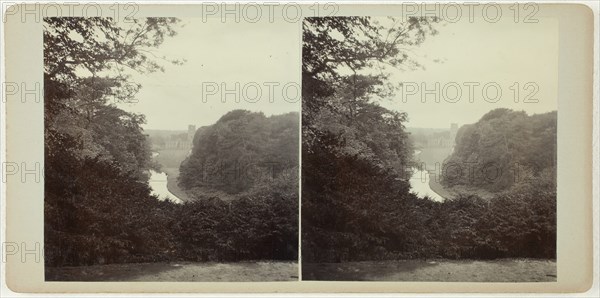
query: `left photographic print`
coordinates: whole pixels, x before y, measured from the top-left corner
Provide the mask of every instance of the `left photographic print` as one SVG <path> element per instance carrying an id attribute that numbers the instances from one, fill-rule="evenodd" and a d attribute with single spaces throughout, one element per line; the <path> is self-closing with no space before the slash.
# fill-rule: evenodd
<path id="1" fill-rule="evenodd" d="M 300 58 L 298 24 L 274 20 L 245 23 L 223 22 L 219 19 L 138 18 L 119 21 L 109 18 L 61 18 L 44 18 L 44 248 L 46 281 L 297 281 L 298 265 Z"/>

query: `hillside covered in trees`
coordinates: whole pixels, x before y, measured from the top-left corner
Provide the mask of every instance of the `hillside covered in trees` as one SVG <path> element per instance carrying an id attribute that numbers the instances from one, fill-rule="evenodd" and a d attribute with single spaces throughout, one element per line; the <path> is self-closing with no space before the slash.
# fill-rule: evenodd
<path id="1" fill-rule="evenodd" d="M 299 116 L 297 112 L 267 117 L 262 113 L 255 113 L 243 110 L 235 110 L 227 113 L 214 124 L 198 130 L 194 138 L 192 153 L 180 166 L 180 185 L 195 201 L 186 205 L 181 226 L 186 230 L 183 240 L 191 255 L 196 254 L 203 256 L 220 255 L 231 249 L 236 259 L 241 257 L 257 259 L 265 258 L 293 260 L 297 258 L 298 244 L 298 156 Z"/>
<path id="2" fill-rule="evenodd" d="M 193 143 L 192 153 L 182 164 L 180 168 L 180 186 L 188 190 L 194 188 L 223 191 L 229 194 L 237 194 L 248 191 L 278 177 L 296 175 L 291 172 L 297 171 L 299 149 L 299 117 L 298 113 L 291 113 L 267 117 L 261 113 L 254 113 L 243 110 L 234 110 L 224 115 L 214 124 L 196 132 Z M 290 187 L 294 187 L 295 182 L 291 182 Z"/>
<path id="3" fill-rule="evenodd" d="M 484 189 L 493 192 L 499 192 L 508 191 L 512 188 L 534 187 L 549 190 L 556 189 L 556 170 L 557 112 L 552 112 L 528 116 L 525 112 L 506 109 L 496 109 L 487 113 L 476 123 L 462 126 L 457 133 L 455 150 L 445 162 L 444 167 L 443 184 L 448 187 L 463 185 Z"/>
<path id="4" fill-rule="evenodd" d="M 410 115 L 385 109 L 377 103 L 392 96 L 386 85 L 386 74 L 377 66 L 382 65 L 409 69 L 420 64 L 410 55 L 424 40 L 435 33 L 436 18 L 410 18 L 404 22 L 397 21 L 390 27 L 384 27 L 370 17 L 327 17 L 305 19 L 303 23 L 303 54 L 302 189 L 302 259 L 308 263 L 424 258 L 478 258 L 523 257 L 554 258 L 556 253 L 556 190 L 530 187 L 499 194 L 489 201 L 467 194 L 440 203 L 417 196 L 411 192 L 407 172 L 413 164 L 413 148 L 405 124 Z M 555 133 L 556 127 L 542 116 L 530 122 L 526 118 L 517 125 L 529 124 L 532 130 L 522 146 L 541 148 Z M 494 125 L 508 128 L 512 119 L 500 117 Z M 495 118 L 503 111 L 494 111 L 484 118 Z M 553 163 L 552 152 L 541 158 Z M 534 155 L 526 153 L 521 161 L 527 161 Z M 532 137 L 539 132 L 547 133 L 545 137 Z M 461 141 L 469 134 L 462 130 Z"/>

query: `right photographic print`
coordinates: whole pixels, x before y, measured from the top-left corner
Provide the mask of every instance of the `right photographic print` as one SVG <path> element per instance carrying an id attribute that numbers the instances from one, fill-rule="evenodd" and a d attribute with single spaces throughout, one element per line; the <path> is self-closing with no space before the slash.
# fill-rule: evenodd
<path id="1" fill-rule="evenodd" d="M 449 21 L 427 16 L 393 17 L 380 16 L 316 17 L 303 19 L 302 74 L 302 135 L 301 243 L 302 280 L 350 281 L 535 282 L 557 281 L 556 258 L 558 49 L 558 22 L 550 18 L 538 18 L 530 11 L 522 10 L 519 16 L 486 14 Z"/>

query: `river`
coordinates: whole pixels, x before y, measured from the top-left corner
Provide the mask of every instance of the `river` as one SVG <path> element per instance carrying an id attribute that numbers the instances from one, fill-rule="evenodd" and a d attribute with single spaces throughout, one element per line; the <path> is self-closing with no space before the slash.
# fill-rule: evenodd
<path id="1" fill-rule="evenodd" d="M 443 202 L 445 199 L 430 188 L 429 182 L 430 180 L 429 172 L 426 170 L 421 170 L 417 168 L 412 168 L 413 172 L 409 181 L 412 191 L 413 192 L 420 197 L 428 197 L 432 200 L 439 202 Z M 415 156 L 417 156 L 422 152 L 419 150 L 415 150 Z"/>
<path id="2" fill-rule="evenodd" d="M 157 196 L 159 200 L 163 201 L 168 199 L 173 202 L 178 204 L 182 204 L 183 202 L 182 200 L 168 190 L 167 183 L 167 174 L 162 172 L 157 172 L 153 170 L 149 170 L 151 175 L 149 181 L 149 185 L 152 190 L 152 194 Z M 160 153 L 154 152 L 152 154 L 153 158 L 157 156 Z"/>
<path id="3" fill-rule="evenodd" d="M 413 172 L 409 181 L 412 191 L 421 198 L 427 196 L 434 201 L 443 202 L 445 199 L 430 188 L 429 183 L 430 177 L 428 171 L 415 168 L 413 168 Z M 157 172 L 150 169 L 151 178 L 150 176 L 149 184 L 152 190 L 152 194 L 157 195 L 160 201 L 168 199 L 175 203 L 181 204 L 183 201 L 168 190 L 167 183 L 167 174 L 162 172 Z M 419 150 L 415 150 L 415 156 L 419 155 L 422 152 Z M 153 157 L 159 156 L 157 152 L 153 152 Z"/>

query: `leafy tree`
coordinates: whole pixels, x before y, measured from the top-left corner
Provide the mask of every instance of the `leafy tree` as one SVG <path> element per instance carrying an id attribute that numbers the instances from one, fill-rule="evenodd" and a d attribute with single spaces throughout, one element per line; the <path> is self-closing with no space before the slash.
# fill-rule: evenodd
<path id="1" fill-rule="evenodd" d="M 555 168 L 556 114 L 532 115 L 506 110 L 493 110 L 475 124 L 462 126 L 456 137 L 457 145 L 451 160 L 489 162 L 496 161 L 504 168 L 514 159 L 524 165 L 536 162 L 542 170 L 535 173 L 528 165 L 523 177 L 535 179 L 535 183 L 523 179 L 512 182 L 511 176 L 493 182 L 477 181 L 473 186 L 492 189 L 496 187 L 507 190 L 488 201 L 473 195 L 465 195 L 440 203 L 411 194 L 406 170 L 412 166 L 413 149 L 404 125 L 408 115 L 387 110 L 377 105 L 377 101 L 390 95 L 382 65 L 411 69 L 419 65 L 404 48 L 418 46 L 433 30 L 435 19 L 415 18 L 387 29 L 368 17 L 337 17 L 333 18 L 307 18 L 303 23 L 302 206 L 302 257 L 304 262 L 330 262 L 422 258 L 443 258 L 556 257 L 556 195 L 553 186 Z"/>
<path id="2" fill-rule="evenodd" d="M 160 70 L 161 66 L 149 57 L 155 55 L 152 50 L 160 45 L 165 37 L 175 35 L 174 26 L 178 20 L 171 18 L 151 18 L 136 20 L 126 26 L 106 18 L 46 18 L 44 23 L 45 169 L 45 263 L 50 266 L 91 264 L 117 262 L 154 261 L 167 258 L 173 248 L 173 240 L 167 230 L 172 223 L 174 207 L 151 196 L 147 181 L 147 170 L 152 166 L 149 145 L 140 125 L 144 123 L 144 117 L 121 110 L 114 104 L 120 100 L 132 100 L 140 86 L 130 82 L 126 70 L 148 72 Z"/>
<path id="3" fill-rule="evenodd" d="M 181 164 L 179 182 L 196 200 L 186 204 L 178 222 L 177 237 L 182 245 L 181 254 L 183 258 L 201 261 L 231 261 L 265 259 L 296 260 L 298 251 L 298 153 L 299 115 L 295 113 L 267 117 L 263 114 L 240 110 L 234 110 L 225 114 L 214 124 L 198 130 L 194 138 L 194 147 L 189 157 Z"/>
<path id="4" fill-rule="evenodd" d="M 392 247 L 391 242 L 403 246 L 413 245 L 410 228 L 393 228 L 399 221 L 394 218 L 403 217 L 408 221 L 412 214 L 401 209 L 410 196 L 406 171 L 412 163 L 412 147 L 403 123 L 408 119 L 406 113 L 392 112 L 378 105 L 376 101 L 391 95 L 383 65 L 409 69 L 421 66 L 410 54 L 410 48 L 422 43 L 427 35 L 437 33 L 432 25 L 439 20 L 432 18 L 409 18 L 406 22 L 390 19 L 387 27 L 368 17 L 329 17 L 325 18 L 308 18 L 303 21 L 303 59 L 302 76 L 303 84 L 302 161 L 303 185 L 302 189 L 303 245 L 306 260 L 344 260 L 364 258 L 375 250 L 386 251 Z"/>
<path id="5" fill-rule="evenodd" d="M 261 180 L 270 179 L 286 169 L 295 168 L 298 163 L 298 114 L 296 113 L 266 117 L 261 113 L 254 113 L 243 110 L 234 110 L 224 115 L 213 125 L 197 131 L 194 142 L 192 153 L 182 164 L 180 168 L 180 185 L 186 189 L 201 187 L 223 191 L 232 194 L 236 194 L 247 191 L 260 184 Z"/>
<path id="6" fill-rule="evenodd" d="M 507 191 L 514 187 L 522 188 L 532 184 L 543 186 L 548 190 L 556 189 L 556 129 L 557 113 L 553 112 L 528 116 L 525 112 L 514 111 L 507 109 L 496 109 L 487 113 L 475 124 L 463 126 L 457 134 L 456 147 L 451 156 L 446 160 L 444 167 L 449 169 L 455 166 L 462 169 L 462 175 L 453 173 L 446 175 L 443 181 L 447 186 L 462 185 L 476 186 L 487 190 L 496 192 Z"/>

